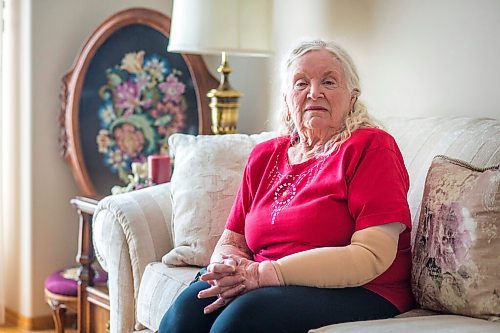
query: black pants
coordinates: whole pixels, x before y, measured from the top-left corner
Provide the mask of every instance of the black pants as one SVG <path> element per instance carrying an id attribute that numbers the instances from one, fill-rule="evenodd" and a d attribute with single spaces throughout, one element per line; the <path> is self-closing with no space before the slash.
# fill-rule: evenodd
<path id="1" fill-rule="evenodd" d="M 392 303 L 382 297 L 362 287 L 333 289 L 296 286 L 266 287 L 257 289 L 238 297 L 225 307 L 207 315 L 203 314 L 203 308 L 213 302 L 215 298 L 197 299 L 198 292 L 209 287 L 208 283 L 199 281 L 192 284 L 180 294 L 178 298 L 166 313 L 160 324 L 159 333 L 201 333 L 205 332 L 234 333 L 284 332 L 289 333 L 297 332 L 304 333 L 311 329 L 337 323 L 364 320 L 390 318 L 400 313 Z"/>

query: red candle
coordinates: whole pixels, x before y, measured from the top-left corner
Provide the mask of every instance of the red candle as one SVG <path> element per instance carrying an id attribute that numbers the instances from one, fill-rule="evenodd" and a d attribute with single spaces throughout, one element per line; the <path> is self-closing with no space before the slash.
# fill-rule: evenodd
<path id="1" fill-rule="evenodd" d="M 152 183 L 157 184 L 164 183 L 170 181 L 171 175 L 171 164 L 170 157 L 165 155 L 149 155 L 148 158 L 148 176 Z"/>

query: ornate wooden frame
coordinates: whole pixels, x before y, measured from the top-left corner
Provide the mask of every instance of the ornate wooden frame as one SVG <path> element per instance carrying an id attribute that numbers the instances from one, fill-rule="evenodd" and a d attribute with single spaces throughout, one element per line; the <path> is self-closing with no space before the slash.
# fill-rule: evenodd
<path id="1" fill-rule="evenodd" d="M 128 25 L 137 24 L 148 26 L 158 31 L 168 38 L 170 30 L 170 18 L 163 14 L 152 9 L 140 8 L 131 8 L 114 14 L 102 23 L 88 38 L 76 58 L 72 67 L 62 79 L 62 85 L 60 93 L 61 105 L 59 120 L 60 130 L 60 144 L 61 154 L 70 166 L 81 195 L 99 198 L 105 193 L 98 193 L 86 167 L 82 152 L 82 147 L 80 139 L 79 116 L 79 104 L 81 96 L 83 83 L 91 60 L 99 48 L 111 34 Z M 201 56 L 183 54 L 182 56 L 190 72 L 191 77 L 196 90 L 196 97 L 199 123 L 198 134 L 211 134 L 210 123 L 210 113 L 206 94 L 209 89 L 218 86 L 218 81 L 209 73 Z"/>

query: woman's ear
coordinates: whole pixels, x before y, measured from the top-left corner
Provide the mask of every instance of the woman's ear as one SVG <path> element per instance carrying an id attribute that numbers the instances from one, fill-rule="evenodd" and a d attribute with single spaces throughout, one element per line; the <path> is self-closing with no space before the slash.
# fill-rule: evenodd
<path id="1" fill-rule="evenodd" d="M 287 112 L 291 113 L 290 112 L 291 108 L 289 104 L 288 103 L 288 99 L 286 93 L 282 93 L 283 103 L 287 110 Z"/>
<path id="2" fill-rule="evenodd" d="M 351 112 L 354 112 L 354 106 L 356 102 L 358 97 L 356 96 L 358 95 L 352 95 L 351 98 L 350 104 L 350 108 Z"/>
<path id="3" fill-rule="evenodd" d="M 285 118 L 284 118 L 287 123 L 291 121 L 291 114 L 290 107 L 288 106 L 286 94 L 282 92 L 283 104 L 285 114 Z"/>
<path id="4" fill-rule="evenodd" d="M 359 91 L 358 89 L 354 89 L 351 95 L 350 106 L 350 113 L 353 113 L 354 111 L 354 106 L 357 100 L 359 95 Z"/>

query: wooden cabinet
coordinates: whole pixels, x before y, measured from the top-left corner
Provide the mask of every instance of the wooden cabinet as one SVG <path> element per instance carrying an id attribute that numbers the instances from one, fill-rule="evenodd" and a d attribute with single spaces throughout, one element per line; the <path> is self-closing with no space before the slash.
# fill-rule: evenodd
<path id="1" fill-rule="evenodd" d="M 97 287 L 87 286 L 87 297 L 86 304 L 87 308 L 86 310 L 88 321 L 86 326 L 89 328 L 87 332 L 98 333 L 104 333 L 109 332 L 109 324 L 110 314 L 109 299 L 108 288 L 105 286 L 95 286 Z"/>
<path id="2" fill-rule="evenodd" d="M 77 325 L 78 333 L 102 333 L 109 332 L 109 311 L 110 307 L 109 300 L 109 295 L 107 286 L 93 286 L 94 271 L 91 264 L 95 261 L 92 239 L 92 217 L 97 206 L 98 201 L 94 199 L 82 197 L 75 197 L 70 202 L 77 210 L 79 218 L 79 227 L 78 250 L 76 259 L 79 264 L 78 289 L 78 316 Z"/>

